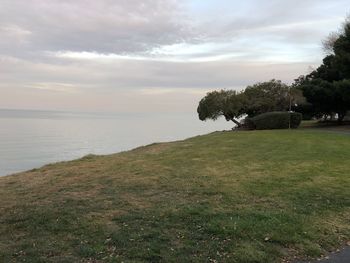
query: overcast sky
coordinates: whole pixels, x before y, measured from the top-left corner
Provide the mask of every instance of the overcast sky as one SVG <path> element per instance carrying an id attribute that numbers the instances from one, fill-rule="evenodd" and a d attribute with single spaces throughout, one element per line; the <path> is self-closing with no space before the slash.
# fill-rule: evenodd
<path id="1" fill-rule="evenodd" d="M 0 0 L 0 108 L 125 112 L 194 112 L 199 100 L 207 91 L 224 88 L 241 89 L 250 84 L 275 78 L 290 83 L 298 76 L 309 72 L 311 67 L 316 67 L 324 57 L 321 42 L 330 32 L 337 30 L 350 10 L 349 0 L 247 0 L 243 1 L 227 0 L 40 0 Z"/>

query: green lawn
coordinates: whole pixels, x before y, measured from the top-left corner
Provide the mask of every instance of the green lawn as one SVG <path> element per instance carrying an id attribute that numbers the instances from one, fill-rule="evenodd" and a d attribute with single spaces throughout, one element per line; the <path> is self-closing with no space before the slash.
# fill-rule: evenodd
<path id="1" fill-rule="evenodd" d="M 301 130 L 285 131 L 220 132 L 173 143 L 155 144 L 123 153 L 107 156 L 88 156 L 79 160 L 49 165 L 29 172 L 0 178 L 0 262 L 209 262 L 280 262 L 284 259 L 315 257 L 341 246 L 350 240 L 350 136 L 324 132 Z"/>

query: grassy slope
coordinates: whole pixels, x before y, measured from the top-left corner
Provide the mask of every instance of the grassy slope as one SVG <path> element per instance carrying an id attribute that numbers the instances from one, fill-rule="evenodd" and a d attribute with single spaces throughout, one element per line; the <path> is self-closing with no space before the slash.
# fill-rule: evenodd
<path id="1" fill-rule="evenodd" d="M 350 239 L 350 136 L 307 131 L 260 131 L 256 132 L 236 132 L 215 133 L 174 143 L 156 144 L 136 149 L 132 151 L 103 157 L 89 156 L 79 160 L 49 165 L 39 169 L 17 175 L 0 178 L 0 262 L 16 261 L 37 262 L 74 262 L 79 261 L 102 262 L 158 262 L 277 262 L 284 258 L 315 256 L 340 245 Z"/>

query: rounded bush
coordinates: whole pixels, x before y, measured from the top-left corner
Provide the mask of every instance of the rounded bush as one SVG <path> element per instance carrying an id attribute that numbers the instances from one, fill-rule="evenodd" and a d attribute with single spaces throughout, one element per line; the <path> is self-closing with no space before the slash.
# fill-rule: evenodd
<path id="1" fill-rule="evenodd" d="M 291 112 L 267 112 L 269 113 L 264 113 L 248 119 L 246 121 L 247 124 L 249 124 L 249 128 L 254 129 L 260 130 L 271 129 L 288 129 L 289 127 L 289 122 L 291 128 L 298 128 L 302 120 L 302 115 L 301 113 Z"/>

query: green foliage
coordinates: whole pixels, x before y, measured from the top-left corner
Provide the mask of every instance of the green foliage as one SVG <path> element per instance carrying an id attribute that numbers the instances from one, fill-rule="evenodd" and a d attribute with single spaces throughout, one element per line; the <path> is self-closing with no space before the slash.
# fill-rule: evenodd
<path id="1" fill-rule="evenodd" d="M 334 40 L 328 42 L 329 46 L 328 48 L 331 52 L 331 54 L 325 57 L 322 64 L 314 71 L 308 75 L 299 77 L 296 81 L 295 86 L 301 89 L 308 102 L 312 104 L 313 108 L 313 115 L 317 117 L 324 115 L 332 115 L 336 113 L 338 114 L 338 119 L 341 123 L 350 107 L 350 36 L 350 23 L 348 20 L 344 26 L 342 32 L 334 38 Z"/>
<path id="2" fill-rule="evenodd" d="M 274 129 L 286 129 L 290 127 L 292 128 L 296 128 L 300 125 L 302 118 L 302 114 L 298 113 L 282 112 L 267 112 L 269 113 L 264 113 L 249 119 L 247 121 L 248 126 L 251 128 L 259 130 Z"/>
<path id="3" fill-rule="evenodd" d="M 236 118 L 240 118 L 244 113 L 245 98 L 243 93 L 241 93 L 231 90 L 222 90 L 220 91 L 216 91 L 210 92 L 201 100 L 197 109 L 198 115 L 199 115 L 199 119 L 203 121 L 209 119 L 216 120 L 219 116 L 224 116 L 227 121 L 231 120 L 239 124 Z"/>
<path id="4" fill-rule="evenodd" d="M 225 118 L 227 121 L 232 120 L 236 119 L 234 118 L 239 118 L 245 114 L 245 105 L 247 104 L 247 100 L 245 94 L 241 92 L 242 93 L 238 93 L 234 91 L 230 91 L 229 94 L 223 102 L 223 114 Z"/>
<path id="5" fill-rule="evenodd" d="M 298 104 L 293 106 L 292 109 L 294 111 L 302 114 L 303 118 L 303 120 L 311 120 L 317 115 L 312 104 L 308 102 L 303 102 L 305 103 Z"/>
<path id="6" fill-rule="evenodd" d="M 330 115 L 335 107 L 334 102 L 335 104 L 335 91 L 334 87 L 332 83 L 321 79 L 316 79 L 305 82 L 302 86 L 303 93 L 308 102 L 312 104 L 315 112 L 321 115 Z"/>
<path id="7" fill-rule="evenodd" d="M 215 120 L 223 114 L 223 108 L 222 106 L 226 96 L 228 96 L 228 92 L 223 90 L 219 91 L 214 91 L 209 93 L 201 100 L 197 109 L 198 115 L 199 115 L 199 119 L 203 121 L 207 119 L 211 119 Z"/>
<path id="8" fill-rule="evenodd" d="M 236 120 L 245 115 L 252 117 L 262 113 L 274 111 L 283 111 L 288 109 L 290 105 L 290 102 L 294 103 L 304 97 L 297 89 L 291 89 L 279 80 L 271 80 L 271 81 L 254 84 L 253 86 L 248 86 L 243 92 L 238 92 L 231 90 L 214 91 L 207 94 L 200 102 L 197 110 L 200 120 L 204 120 L 211 119 L 216 120 L 219 116 L 224 116 L 227 121 L 233 120 L 239 127 L 240 123 Z"/>
<path id="9" fill-rule="evenodd" d="M 244 92 L 248 102 L 246 106 L 245 113 L 250 117 L 252 117 L 264 113 L 274 111 L 283 111 L 289 109 L 289 101 L 290 97 L 288 85 L 284 84 L 279 80 L 273 80 L 272 81 L 259 83 L 247 87 Z"/>
<path id="10" fill-rule="evenodd" d="M 344 80 L 329 82 L 322 79 L 314 79 L 306 81 L 300 86 L 307 101 L 312 105 L 312 109 L 308 108 L 309 112 L 311 112 L 314 116 L 318 117 L 326 115 L 338 114 L 338 120 L 342 121 L 345 116 L 347 111 L 350 110 L 350 80 L 344 79 Z M 303 105 L 300 107 L 295 110 L 303 113 L 302 109 Z"/>
<path id="11" fill-rule="evenodd" d="M 343 79 L 345 80 L 338 81 L 333 83 L 333 84 L 335 88 L 335 98 L 334 98 L 336 106 L 335 107 L 336 111 L 340 116 L 340 118 L 344 118 L 348 110 L 350 110 L 350 79 Z"/>
<path id="12" fill-rule="evenodd" d="M 327 56 L 323 59 L 323 63 L 314 71 L 307 75 L 307 79 L 311 79 L 312 80 L 317 79 L 321 79 L 330 82 L 337 81 L 341 79 L 340 73 L 335 64 L 335 55 L 332 54 Z"/>
<path id="13" fill-rule="evenodd" d="M 343 31 L 339 36 L 339 38 L 335 41 L 333 46 L 334 58 L 334 67 L 338 70 L 340 77 L 340 79 L 350 79 L 350 20 L 349 20 L 344 24 Z"/>

